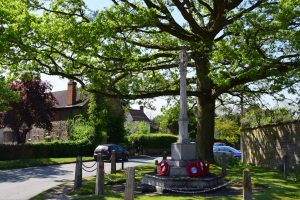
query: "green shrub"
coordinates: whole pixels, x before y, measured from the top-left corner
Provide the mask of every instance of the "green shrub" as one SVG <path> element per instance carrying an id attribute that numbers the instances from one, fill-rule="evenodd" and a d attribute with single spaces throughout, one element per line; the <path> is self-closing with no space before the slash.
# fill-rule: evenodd
<path id="1" fill-rule="evenodd" d="M 125 129 L 127 133 L 127 134 L 131 135 L 129 134 L 145 134 L 150 133 L 150 130 L 148 126 L 148 123 L 147 123 L 143 121 L 136 121 L 134 122 L 126 122 L 125 125 Z"/>
<path id="2" fill-rule="evenodd" d="M 67 126 L 68 126 L 68 130 L 69 140 L 78 142 L 83 143 L 89 143 L 98 144 L 102 141 L 105 136 L 106 138 L 106 133 L 101 129 L 104 129 L 100 126 L 99 128 L 99 124 L 96 124 L 92 121 L 86 119 L 81 115 L 80 115 L 75 118 L 71 120 L 69 120 Z"/>
<path id="3" fill-rule="evenodd" d="M 73 120 L 68 121 L 69 133 L 69 139 L 73 141 L 83 142 L 87 142 L 92 141 L 95 131 L 94 127 L 86 120 L 81 116 L 77 116 L 79 117 L 73 119 Z"/>
<path id="4" fill-rule="evenodd" d="M 94 128 L 95 133 L 94 134 L 94 138 L 95 144 L 104 142 L 113 143 L 119 143 L 123 141 L 125 133 L 124 124 L 124 114 L 120 105 L 119 107 L 120 100 L 118 99 L 103 98 L 103 96 L 96 94 L 91 94 L 90 97 L 88 112 L 88 119 L 90 123 Z"/>
<path id="5" fill-rule="evenodd" d="M 158 148 L 156 149 L 170 148 L 172 143 L 176 142 L 178 137 L 172 134 L 158 133 L 155 134 L 133 134 L 126 137 L 127 143 L 130 149 L 131 148 L 142 150 L 147 148 L 151 149 L 152 147 L 153 149 Z"/>

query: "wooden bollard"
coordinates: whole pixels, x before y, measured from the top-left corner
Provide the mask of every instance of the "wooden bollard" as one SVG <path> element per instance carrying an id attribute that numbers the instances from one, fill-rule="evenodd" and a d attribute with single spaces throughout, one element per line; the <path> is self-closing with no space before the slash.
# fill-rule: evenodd
<path id="1" fill-rule="evenodd" d="M 167 152 L 165 151 L 163 151 L 162 157 L 163 155 L 163 160 L 167 160 Z"/>
<path id="2" fill-rule="evenodd" d="M 158 160 L 155 160 L 155 166 L 154 173 L 158 173 L 158 164 L 159 166 Z"/>
<path id="3" fill-rule="evenodd" d="M 125 156 L 125 153 L 122 153 L 122 160 L 121 165 L 122 171 L 124 169 L 124 165 L 125 159 L 128 158 L 126 154 Z M 127 159 L 127 160 L 128 160 L 129 159 Z"/>
<path id="4" fill-rule="evenodd" d="M 284 176 L 285 180 L 288 176 L 289 171 L 289 167 L 288 156 L 285 154 L 283 157 L 283 164 Z"/>
<path id="5" fill-rule="evenodd" d="M 98 154 L 97 159 L 97 167 L 96 176 L 96 180 L 95 195 L 99 196 L 103 196 L 104 194 L 104 163 L 102 159 L 102 155 L 100 154 Z"/>
<path id="6" fill-rule="evenodd" d="M 82 157 L 79 156 L 77 157 L 76 158 L 75 176 L 74 185 L 74 190 L 75 190 L 79 189 L 82 185 Z"/>
<path id="7" fill-rule="evenodd" d="M 227 168 L 226 170 L 227 166 L 227 163 L 226 154 L 222 154 L 221 160 L 222 172 L 222 176 L 226 176 L 227 174 Z"/>
<path id="8" fill-rule="evenodd" d="M 127 174 L 125 190 L 124 199 L 127 200 L 133 200 L 134 198 L 135 181 L 135 168 L 133 167 L 128 167 Z"/>
<path id="9" fill-rule="evenodd" d="M 243 172 L 243 179 L 244 177 L 243 182 L 243 200 L 252 200 L 252 192 L 251 179 L 251 175 L 249 170 L 247 169 L 246 168 Z"/>
<path id="10" fill-rule="evenodd" d="M 111 174 L 116 174 L 116 151 L 114 150 L 112 150 L 111 161 Z"/>

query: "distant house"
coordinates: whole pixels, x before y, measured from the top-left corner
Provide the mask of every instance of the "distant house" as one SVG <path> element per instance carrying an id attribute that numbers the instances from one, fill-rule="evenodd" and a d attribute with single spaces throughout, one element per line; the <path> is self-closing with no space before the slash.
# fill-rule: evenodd
<path id="1" fill-rule="evenodd" d="M 52 121 L 65 121 L 69 119 L 71 119 L 75 116 L 83 112 L 84 109 L 87 108 L 89 97 L 87 93 L 81 92 L 83 93 L 78 93 L 77 91 L 76 82 L 72 81 L 68 82 L 67 90 L 52 92 L 52 93 L 57 100 L 57 104 L 55 105 L 53 110 L 54 112 L 54 120 Z"/>
<path id="2" fill-rule="evenodd" d="M 144 107 L 142 106 L 141 105 L 139 110 L 133 109 L 129 109 L 128 112 L 125 113 L 125 124 L 128 123 L 126 124 L 130 123 L 132 125 L 131 129 L 132 131 L 136 129 L 137 123 L 138 122 L 145 122 L 148 128 L 148 132 L 150 132 L 151 126 L 151 121 L 144 112 Z"/>
<path id="3" fill-rule="evenodd" d="M 34 127 L 31 130 L 27 135 L 27 141 L 30 142 L 44 140 L 47 136 L 53 139 L 58 139 L 67 140 L 67 132 L 68 132 L 66 123 L 69 119 L 73 119 L 75 116 L 87 111 L 86 110 L 88 105 L 89 99 L 89 95 L 84 92 L 79 92 L 76 82 L 70 81 L 67 86 L 67 90 L 52 92 L 53 96 L 56 98 L 57 102 L 53 109 L 54 114 L 54 118 L 52 122 L 53 127 L 50 135 L 46 130 L 40 128 Z M 2 128 L 0 131 L 0 143 L 14 143 L 14 139 L 10 135 L 12 134 L 7 130 Z"/>
<path id="4" fill-rule="evenodd" d="M 68 132 L 66 122 L 71 119 L 80 114 L 86 112 L 88 106 L 89 98 L 89 94 L 83 91 L 79 92 L 76 82 L 70 81 L 67 86 L 67 90 L 52 92 L 52 93 L 57 100 L 57 104 L 53 107 L 54 117 L 52 123 L 53 127 L 50 135 L 46 130 L 35 127 L 27 134 L 27 141 L 31 142 L 43 140 L 47 137 L 51 137 L 52 139 L 56 139 L 67 140 Z M 150 132 L 150 121 L 144 112 L 142 105 L 139 110 L 129 109 L 129 112 L 125 113 L 125 123 L 128 121 L 133 122 L 142 121 L 146 122 L 148 126 Z M 118 115 L 124 112 L 122 109 L 121 101 L 117 100 L 110 100 L 110 106 L 116 107 L 118 109 L 112 109 L 113 115 Z M 13 140 L 9 139 L 4 133 L 4 129 L 0 127 L 0 143 L 13 143 Z"/>
<path id="5" fill-rule="evenodd" d="M 53 96 L 56 98 L 57 102 L 53 109 L 54 114 L 54 118 L 52 122 L 53 127 L 51 132 L 51 136 L 46 130 L 34 127 L 27 135 L 27 141 L 31 142 L 36 141 L 43 140 L 46 136 L 57 139 L 67 140 L 67 132 L 68 132 L 66 123 L 69 119 L 73 119 L 76 116 L 86 111 L 88 105 L 89 99 L 89 95 L 84 92 L 78 92 L 77 83 L 73 81 L 69 81 L 67 86 L 67 90 L 52 92 Z"/>
<path id="6" fill-rule="evenodd" d="M 89 99 L 89 94 L 85 92 L 79 92 L 76 82 L 70 81 L 67 86 L 67 90 L 52 92 L 52 93 L 57 100 L 57 104 L 53 108 L 54 113 L 53 128 L 51 132 L 51 138 L 57 138 L 65 140 L 67 139 L 67 130 L 66 123 L 69 119 L 73 119 L 76 116 L 87 111 Z M 148 127 L 150 133 L 150 125 L 151 121 L 144 112 L 144 107 L 140 105 L 140 110 L 130 109 L 125 114 L 125 124 L 128 122 L 132 122 L 134 123 L 138 121 L 142 121 L 146 123 Z M 45 130 L 37 128 L 33 128 L 28 135 L 29 142 L 30 141 L 42 140 L 47 134 Z M 110 100 L 111 105 L 118 109 L 112 109 L 113 115 L 118 115 L 123 113 L 122 107 L 121 103 L 125 103 L 118 100 Z"/>

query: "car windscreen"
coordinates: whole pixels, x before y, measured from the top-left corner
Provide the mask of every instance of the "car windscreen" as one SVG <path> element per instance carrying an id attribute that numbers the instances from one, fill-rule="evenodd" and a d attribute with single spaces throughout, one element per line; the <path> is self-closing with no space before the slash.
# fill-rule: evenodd
<path id="1" fill-rule="evenodd" d="M 108 146 L 99 146 L 94 150 L 97 151 L 107 151 L 108 150 Z"/>
<path id="2" fill-rule="evenodd" d="M 227 146 L 229 147 L 225 147 L 229 150 L 228 151 L 235 153 L 240 153 L 240 151 L 234 148 Z"/>

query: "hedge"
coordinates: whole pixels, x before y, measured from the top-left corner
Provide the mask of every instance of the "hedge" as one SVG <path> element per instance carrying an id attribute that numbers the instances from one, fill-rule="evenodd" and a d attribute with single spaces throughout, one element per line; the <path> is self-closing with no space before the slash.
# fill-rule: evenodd
<path id="1" fill-rule="evenodd" d="M 57 141 L 55 142 L 49 142 L 34 144 L 3 145 L 0 145 L 0 160 L 12 160 L 23 159 L 46 158 L 60 158 L 65 157 L 88 156 L 93 156 L 93 153 L 95 146 L 91 144 L 87 143 L 73 142 L 74 141 L 62 142 Z M 160 152 L 163 150 L 169 151 L 172 143 L 175 143 L 177 140 L 177 136 L 170 134 L 159 133 L 157 134 L 133 134 L 125 138 L 127 148 L 133 150 L 133 152 L 151 152 L 156 149 Z"/>
<path id="2" fill-rule="evenodd" d="M 61 158 L 65 157 L 88 156 L 93 156 L 94 146 L 95 145 L 84 143 L 72 142 L 56 142 L 48 143 L 30 144 L 8 145 L 0 145 L 0 160 L 11 160 L 24 159 L 45 158 Z"/>
<path id="3" fill-rule="evenodd" d="M 134 134 L 127 136 L 126 137 L 127 143 L 129 148 L 133 148 L 137 150 L 138 151 L 143 151 L 143 149 L 169 149 L 171 148 L 171 144 L 176 142 L 178 137 L 172 134 L 160 133 L 155 134 L 151 133 L 147 133 L 149 134 Z"/>

